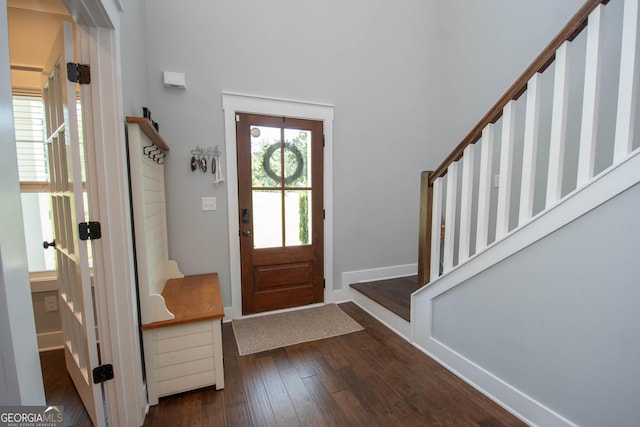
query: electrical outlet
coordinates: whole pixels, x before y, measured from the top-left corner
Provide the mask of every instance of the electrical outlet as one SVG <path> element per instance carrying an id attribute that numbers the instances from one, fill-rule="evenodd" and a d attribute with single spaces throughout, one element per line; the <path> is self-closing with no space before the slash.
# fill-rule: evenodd
<path id="1" fill-rule="evenodd" d="M 58 310 L 58 307 L 57 296 L 48 296 L 44 298 L 45 310 L 45 312 L 54 312 Z"/>
<path id="2" fill-rule="evenodd" d="M 202 197 L 202 210 L 205 211 L 215 211 L 217 208 L 216 197 Z"/>

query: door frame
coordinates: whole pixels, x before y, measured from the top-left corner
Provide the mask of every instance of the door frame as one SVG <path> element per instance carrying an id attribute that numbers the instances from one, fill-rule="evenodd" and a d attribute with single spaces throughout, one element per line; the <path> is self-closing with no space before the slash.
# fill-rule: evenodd
<path id="1" fill-rule="evenodd" d="M 104 393 L 110 425 L 143 425 L 148 406 L 143 378 L 134 276 L 132 230 L 128 197 L 121 196 L 129 194 L 127 172 L 122 89 L 119 80 L 120 68 L 120 20 L 122 6 L 119 0 L 62 0 L 78 23 L 78 53 L 80 62 L 90 64 L 92 85 L 81 85 L 84 126 L 88 141 L 95 143 L 86 145 L 88 183 L 96 188 L 90 188 L 89 206 L 92 212 L 92 220 L 102 222 L 102 239 L 94 241 L 93 258 L 98 261 L 94 270 L 98 323 L 102 363 L 111 363 L 114 369 L 115 379 L 104 383 Z"/>
<path id="2" fill-rule="evenodd" d="M 128 197 L 121 197 L 129 192 L 126 170 L 124 127 L 124 113 L 120 80 L 120 16 L 123 10 L 120 0 L 62 0 L 77 23 L 79 61 L 91 65 L 91 85 L 81 87 L 87 142 L 87 161 L 92 165 L 90 185 L 95 185 L 89 205 L 92 210 L 92 220 L 102 221 L 102 239 L 94 242 L 94 258 L 97 262 L 94 274 L 102 363 L 113 363 L 115 379 L 104 383 L 104 393 L 108 417 L 111 425 L 142 425 L 148 406 L 142 376 L 141 357 L 134 286 L 132 236 Z M 26 397 L 26 402 L 35 404 L 41 392 L 41 380 L 27 378 L 18 365 L 15 373 L 6 373 L 17 377 L 21 397 Z M 14 339 L 11 345 L 17 357 L 27 362 L 37 357 L 37 347 L 22 344 L 20 339 Z M 4 108 L 4 92 L 7 81 L 10 67 L 8 55 L 1 54 L 0 59 L 2 89 L 2 108 Z M 11 324 L 34 317 L 30 304 L 20 313 L 11 311 Z M 0 132 L 13 141 L 13 125 L 0 120 Z M 18 247 L 12 257 L 26 260 L 26 255 Z M 6 13 L 0 13 L 0 26 L 8 27 Z M 21 304 L 31 292 L 27 285 L 20 297 Z M 0 52 L 8 52 L 8 44 L 0 47 Z M 0 0 L 0 5 L 6 12 L 6 1 Z M 22 223 L 22 219 L 11 218 L 12 222 Z M 14 190 L 19 198 L 19 186 L 15 185 Z M 22 277 L 10 277 L 18 283 Z"/>
<path id="3" fill-rule="evenodd" d="M 333 279 L 333 127 L 334 105 L 240 94 L 222 91 L 222 103 L 224 114 L 227 196 L 229 235 L 230 280 L 232 301 L 231 309 L 225 308 L 225 319 L 242 318 L 242 306 L 240 244 L 238 210 L 238 196 L 236 138 L 236 113 L 258 114 L 272 116 L 281 116 L 322 121 L 325 141 L 323 175 L 325 220 L 324 225 L 324 276 L 326 281 L 324 299 L 325 303 L 334 302 Z"/>

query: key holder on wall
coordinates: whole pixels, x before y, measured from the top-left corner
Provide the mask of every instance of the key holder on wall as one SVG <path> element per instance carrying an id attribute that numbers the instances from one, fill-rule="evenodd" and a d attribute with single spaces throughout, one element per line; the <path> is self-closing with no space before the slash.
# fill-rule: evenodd
<path id="1" fill-rule="evenodd" d="M 192 172 L 200 171 L 206 174 L 209 170 L 214 176 L 214 184 L 219 184 L 224 182 L 222 174 L 220 157 L 222 157 L 217 145 L 214 147 L 209 147 L 204 149 L 199 146 L 191 150 L 190 168 Z"/>

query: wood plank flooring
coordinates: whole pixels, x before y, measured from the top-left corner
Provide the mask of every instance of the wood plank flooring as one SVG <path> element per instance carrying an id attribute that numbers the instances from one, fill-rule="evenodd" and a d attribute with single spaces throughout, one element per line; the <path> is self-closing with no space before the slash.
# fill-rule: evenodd
<path id="1" fill-rule="evenodd" d="M 376 281 L 352 284 L 349 286 L 406 320 L 410 322 L 411 293 L 416 290 L 417 276 L 412 276 Z"/>
<path id="2" fill-rule="evenodd" d="M 47 405 L 63 406 L 64 426 L 71 427 L 91 427 L 92 423 L 88 415 L 65 367 L 64 350 L 60 349 L 40 353 L 41 368 L 45 392 L 45 397 Z"/>
<path id="3" fill-rule="evenodd" d="M 160 399 L 160 403 L 150 408 L 144 426 L 427 426 L 477 426 L 481 427 L 520 426 L 524 424 L 396 335 L 353 303 L 346 303 L 339 306 L 366 329 L 360 332 L 240 357 L 230 323 L 223 325 L 223 338 L 225 373 L 225 390 L 208 388 Z"/>

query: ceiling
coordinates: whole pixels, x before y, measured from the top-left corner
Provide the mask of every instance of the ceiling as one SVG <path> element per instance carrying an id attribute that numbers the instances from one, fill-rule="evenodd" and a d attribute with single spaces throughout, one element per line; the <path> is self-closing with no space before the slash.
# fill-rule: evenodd
<path id="1" fill-rule="evenodd" d="M 7 8 L 21 9 L 49 13 L 64 15 L 69 15 L 66 9 L 59 0 L 7 0 Z"/>
<path id="2" fill-rule="evenodd" d="M 9 38 L 9 48 L 13 89 L 39 90 L 42 84 L 41 70 L 48 58 L 51 50 L 60 30 L 63 21 L 73 22 L 66 9 L 59 0 L 8 0 L 7 7 Z"/>

